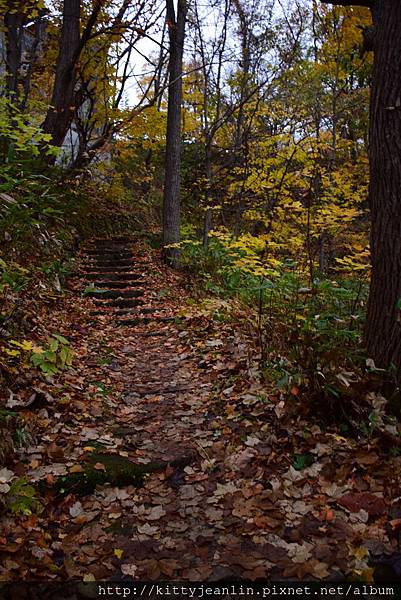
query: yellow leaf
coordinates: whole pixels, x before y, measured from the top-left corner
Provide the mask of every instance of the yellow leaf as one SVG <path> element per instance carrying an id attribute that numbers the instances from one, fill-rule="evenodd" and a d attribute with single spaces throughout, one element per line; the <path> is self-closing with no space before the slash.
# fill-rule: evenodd
<path id="1" fill-rule="evenodd" d="M 21 342 L 19 342 L 15 340 L 10 340 L 10 343 L 24 350 L 29 351 L 27 350 L 32 350 L 34 346 L 32 342 L 28 340 L 24 340 Z"/>
<path id="2" fill-rule="evenodd" d="M 80 473 L 84 472 L 84 468 L 80 465 L 76 464 L 78 465 L 73 465 L 69 470 L 70 473 Z"/>
<path id="3" fill-rule="evenodd" d="M 14 357 L 19 356 L 21 354 L 19 350 L 12 350 L 5 348 L 3 348 L 4 352 L 8 355 Z"/>
<path id="4" fill-rule="evenodd" d="M 351 544 L 347 544 L 349 549 L 350 555 L 352 556 L 359 561 L 360 561 L 369 556 L 369 550 L 365 547 L 361 546 L 357 548 L 353 547 Z"/>
<path id="5" fill-rule="evenodd" d="M 21 343 L 16 340 L 10 340 L 9 343 L 18 347 L 21 347 Z"/>
<path id="6" fill-rule="evenodd" d="M 367 567 L 367 568 L 355 570 L 354 573 L 356 575 L 363 578 L 363 580 L 368 582 L 369 583 L 373 583 L 374 581 L 374 569 Z"/>
<path id="7" fill-rule="evenodd" d="M 118 559 L 122 559 L 121 558 L 123 554 L 123 550 L 116 548 L 114 550 L 114 554 Z"/>
<path id="8" fill-rule="evenodd" d="M 27 340 L 24 340 L 20 345 L 20 346 L 22 349 L 27 351 L 32 350 L 34 349 L 34 345 L 31 341 Z"/>

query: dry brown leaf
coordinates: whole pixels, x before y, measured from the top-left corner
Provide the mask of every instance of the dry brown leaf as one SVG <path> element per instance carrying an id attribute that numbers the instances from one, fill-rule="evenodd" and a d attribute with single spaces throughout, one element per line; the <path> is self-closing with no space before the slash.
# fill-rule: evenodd
<path id="1" fill-rule="evenodd" d="M 160 506 L 156 506 L 151 508 L 146 514 L 146 518 L 151 521 L 158 520 L 162 517 L 166 515 L 166 513 L 161 505 Z"/>
<path id="2" fill-rule="evenodd" d="M 347 508 L 350 512 L 357 513 L 362 509 L 368 513 L 369 517 L 382 516 L 386 511 L 386 506 L 382 498 L 369 492 L 358 492 L 352 493 L 353 492 L 346 494 L 337 500 L 338 504 Z"/>

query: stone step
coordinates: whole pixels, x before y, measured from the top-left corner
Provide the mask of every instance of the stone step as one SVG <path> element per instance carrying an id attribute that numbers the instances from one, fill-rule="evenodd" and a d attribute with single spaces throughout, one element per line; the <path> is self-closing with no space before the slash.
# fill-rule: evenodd
<path id="1" fill-rule="evenodd" d="M 107 299 L 130 298 L 135 298 L 140 297 L 144 295 L 144 289 L 130 290 L 98 290 L 94 289 L 96 290 L 86 292 L 86 295 L 93 298 L 98 299 Z"/>
<path id="2" fill-rule="evenodd" d="M 124 274 L 132 274 L 130 269 L 126 266 L 119 266 L 107 267 L 99 265 L 91 265 L 82 267 L 86 270 L 83 274 L 88 273 L 94 273 L 98 274 L 100 273 L 108 275 L 118 272 L 118 273 L 122 272 Z"/>
<path id="3" fill-rule="evenodd" d="M 126 236 L 115 236 L 117 237 L 107 238 L 101 238 L 92 240 L 92 244 L 94 245 L 105 246 L 111 246 L 115 244 L 124 245 L 131 244 L 135 241 L 131 238 Z"/>
<path id="4" fill-rule="evenodd" d="M 82 262 L 82 267 L 93 267 L 95 266 L 108 268 L 121 267 L 128 267 L 133 265 L 133 261 L 130 259 L 120 259 L 116 260 L 102 260 Z"/>
<path id="5" fill-rule="evenodd" d="M 147 324 L 157 322 L 169 322 L 174 321 L 174 317 L 136 317 L 138 318 L 127 319 L 123 319 L 117 320 L 116 324 L 119 326 L 126 326 L 130 327 L 138 325 Z"/>
<path id="6" fill-rule="evenodd" d="M 95 288 L 116 289 L 125 289 L 142 285 L 144 283 L 140 281 L 126 281 L 119 280 L 115 281 L 96 281 L 94 284 Z"/>
<path id="7" fill-rule="evenodd" d="M 127 254 L 131 256 L 133 255 L 133 251 L 123 246 L 100 247 L 101 248 L 95 246 L 84 249 L 83 248 L 83 252 L 90 255 L 98 255 L 121 254 Z"/>
<path id="8" fill-rule="evenodd" d="M 145 301 L 138 298 L 134 299 L 128 298 L 121 298 L 123 299 L 108 300 L 104 300 L 94 299 L 98 307 L 102 306 L 106 308 L 112 307 L 115 308 L 130 308 L 143 305 Z"/>
<path id="9" fill-rule="evenodd" d="M 130 314 L 139 316 L 141 314 L 152 314 L 156 311 L 155 310 L 154 308 L 143 307 L 143 306 L 138 308 L 132 309 L 134 308 L 128 308 L 120 309 L 113 311 L 113 315 L 119 316 L 130 315 Z"/>
<path id="10" fill-rule="evenodd" d="M 105 261 L 134 260 L 134 255 L 130 252 L 122 252 L 110 251 L 108 252 L 95 251 L 91 252 L 86 252 L 85 257 L 86 261 L 87 260 L 100 262 Z"/>
<path id="11" fill-rule="evenodd" d="M 87 279 L 94 280 L 98 279 L 99 280 L 98 284 L 102 283 L 117 282 L 136 282 L 135 285 L 140 284 L 139 280 L 143 279 L 143 275 L 138 273 L 115 273 L 107 271 L 108 272 L 100 272 L 97 270 L 96 272 L 86 273 Z"/>
<path id="12" fill-rule="evenodd" d="M 143 315 L 147 315 L 152 314 L 155 312 L 153 308 L 145 308 L 141 305 L 138 306 L 126 308 L 111 310 L 98 310 L 88 312 L 92 316 L 100 316 L 109 315 L 114 317 L 118 316 L 125 317 L 123 316 L 131 317 L 140 317 Z"/>

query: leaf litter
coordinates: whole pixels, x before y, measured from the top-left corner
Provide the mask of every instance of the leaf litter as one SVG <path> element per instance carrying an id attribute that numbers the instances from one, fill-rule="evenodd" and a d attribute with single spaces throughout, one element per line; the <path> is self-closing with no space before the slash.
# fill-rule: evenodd
<path id="1" fill-rule="evenodd" d="M 369 441 L 346 439 L 332 427 L 326 430 L 293 408 L 293 401 L 270 389 L 259 372 L 255 340 L 249 328 L 233 314 L 225 321 L 213 317 L 220 300 L 195 305 L 185 302 L 189 296 L 179 276 L 164 269 L 156 253 L 135 245 L 134 258 L 144 276 L 146 306 L 171 320 L 156 319 L 118 328 L 113 310 L 93 317 L 94 301 L 82 295 L 83 275 L 71 280 L 69 297 L 59 300 L 58 310 L 37 316 L 47 319 L 47 327 L 68 337 L 74 352 L 73 369 L 46 378 L 30 375 L 45 404 L 39 411 L 29 406 L 20 410 L 35 424 L 34 441 L 20 451 L 11 464 L 0 470 L 0 494 L 6 498 L 14 481 L 25 479 L 35 487 L 39 508 L 27 515 L 4 510 L 0 530 L 0 580 L 59 580 L 75 578 L 103 580 L 118 576 L 147 580 L 216 580 L 224 578 L 322 580 L 362 578 L 371 582 L 374 562 L 398 556 L 401 525 L 400 456 L 390 456 L 374 436 Z M 54 485 L 61 476 L 83 474 L 91 456 L 119 456 L 141 466 L 161 461 L 166 466 L 145 476 L 141 486 L 102 484 L 86 495 L 56 493 Z M 15 400 L 32 396 L 21 387 L 11 392 Z M 93 465 L 101 473 L 107 466 L 101 457 Z"/>

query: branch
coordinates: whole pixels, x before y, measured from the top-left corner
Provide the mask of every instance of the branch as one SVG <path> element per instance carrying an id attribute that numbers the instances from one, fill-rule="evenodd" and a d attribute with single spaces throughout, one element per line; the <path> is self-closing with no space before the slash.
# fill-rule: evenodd
<path id="1" fill-rule="evenodd" d="M 372 8 L 372 0 L 322 0 L 320 1 L 324 4 L 331 4 L 339 6 L 362 6 L 370 8 Z"/>
<path id="2" fill-rule="evenodd" d="M 86 25 L 84 29 L 80 38 L 79 44 L 75 52 L 73 57 L 72 66 L 74 67 L 79 59 L 82 51 L 89 40 L 92 31 L 96 23 L 101 9 L 103 4 L 104 4 L 104 0 L 95 0 L 93 9 L 89 17 Z"/>
<path id="3" fill-rule="evenodd" d="M 176 26 L 176 14 L 173 0 L 166 0 L 166 18 L 169 28 Z"/>

